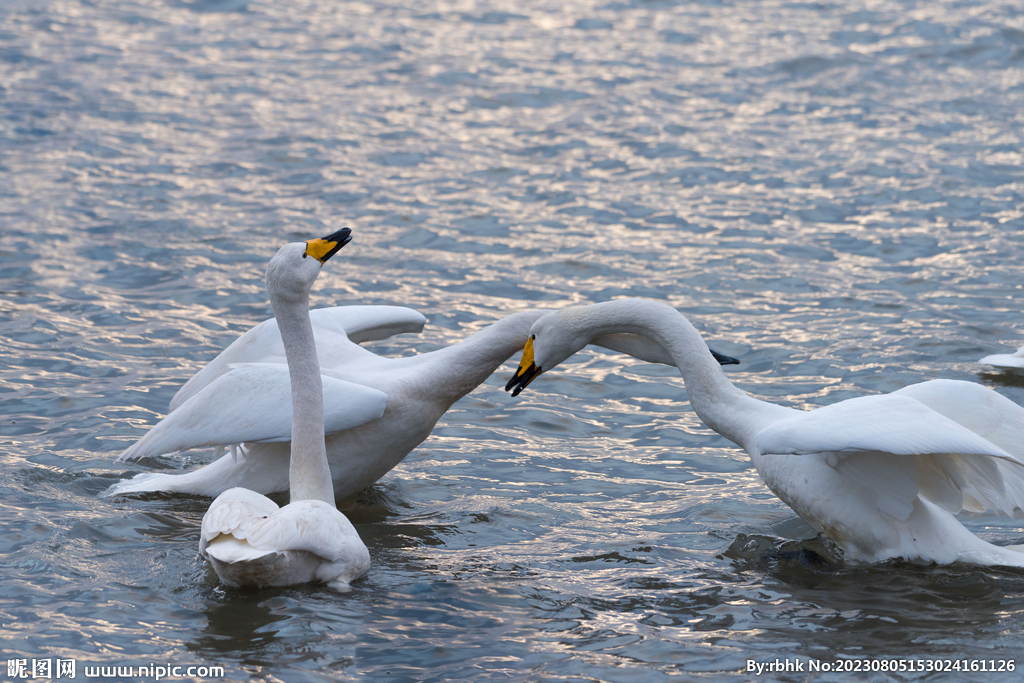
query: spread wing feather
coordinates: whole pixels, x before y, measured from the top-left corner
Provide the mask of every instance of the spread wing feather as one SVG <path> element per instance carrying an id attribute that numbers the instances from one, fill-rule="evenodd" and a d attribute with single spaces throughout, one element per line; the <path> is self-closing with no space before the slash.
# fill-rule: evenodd
<path id="1" fill-rule="evenodd" d="M 266 442 L 289 441 L 291 437 L 291 393 L 287 365 L 268 363 L 236 365 L 190 398 L 156 425 L 137 442 L 121 454 L 120 460 L 150 456 L 194 448 L 248 442 Z M 387 394 L 373 388 L 322 375 L 325 416 L 325 433 L 331 433 L 355 427 L 380 417 L 387 406 Z"/>
<path id="2" fill-rule="evenodd" d="M 755 447 L 764 455 L 822 455 L 837 471 L 874 490 L 880 509 L 904 520 L 918 494 L 950 511 L 992 509 L 1011 514 L 1015 508 L 1024 507 L 1024 465 L 1005 445 L 1020 449 L 1008 436 L 1020 426 L 1002 419 L 985 419 L 982 408 L 973 407 L 971 397 L 956 394 L 967 386 L 989 391 L 970 383 L 955 383 L 944 387 L 939 385 L 890 394 L 851 399 L 772 424 L 755 435 Z M 934 405 L 960 408 L 958 419 L 952 419 L 918 399 L 922 395 Z M 1015 409 L 1008 412 L 1014 419 L 1024 411 L 1008 401 Z M 1001 396 L 991 403 L 1007 412 Z"/>
<path id="3" fill-rule="evenodd" d="M 399 333 L 419 333 L 423 328 L 426 319 L 419 313 L 409 308 L 390 306 L 340 306 L 309 311 L 321 367 L 331 367 L 349 355 L 359 353 L 358 344 L 363 342 L 384 339 Z M 219 377 L 230 371 L 231 366 L 244 363 L 286 363 L 284 349 L 276 319 L 271 318 L 256 325 L 238 338 L 188 381 L 172 398 L 169 410 L 173 412 Z"/>

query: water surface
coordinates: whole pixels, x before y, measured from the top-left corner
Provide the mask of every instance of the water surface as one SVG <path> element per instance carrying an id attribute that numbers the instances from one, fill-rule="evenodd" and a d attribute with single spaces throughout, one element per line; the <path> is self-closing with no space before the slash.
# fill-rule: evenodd
<path id="1" fill-rule="evenodd" d="M 312 0 L 15 0 L 0 7 L 0 618 L 7 658 L 75 658 L 79 665 L 220 665 L 232 680 L 515 681 L 744 680 L 747 659 L 888 657 L 1024 659 L 1024 574 L 1010 570 L 907 565 L 847 566 L 813 536 L 764 486 L 740 450 L 700 424 L 674 371 L 598 350 L 581 353 L 514 399 L 501 391 L 515 361 L 457 404 L 399 468 L 345 508 L 372 552 L 373 570 L 346 597 L 315 587 L 245 593 L 221 589 L 197 555 L 200 520 L 209 500 L 173 495 L 98 499 L 111 483 L 146 469 L 188 469 L 213 458 L 210 450 L 121 465 L 113 458 L 162 417 L 176 388 L 240 333 L 271 314 L 262 280 L 265 263 L 281 244 L 351 226 L 357 238 L 318 280 L 313 305 L 388 304 L 414 307 L 429 318 L 424 332 L 372 344 L 381 354 L 408 355 L 447 346 L 512 311 L 639 296 L 668 302 L 686 313 L 717 349 L 744 360 L 728 374 L 746 392 L 801 409 L 940 377 L 977 381 L 1024 405 L 1024 380 L 977 366 L 976 359 L 1023 344 L 1021 257 L 1024 253 L 1024 14 L 1011 4 L 986 1 L 808 2 L 531 2 L 515 9 L 496 2 L 316 2 Z M 1024 543 L 1024 525 L 990 515 L 964 515 L 972 531 L 999 543 Z M 861 679 L 921 680 L 926 674 L 878 674 Z"/>

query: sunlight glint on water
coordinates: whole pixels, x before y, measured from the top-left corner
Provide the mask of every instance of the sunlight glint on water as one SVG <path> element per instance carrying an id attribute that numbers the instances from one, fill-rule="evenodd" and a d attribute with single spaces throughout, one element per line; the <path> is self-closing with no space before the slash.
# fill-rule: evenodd
<path id="1" fill-rule="evenodd" d="M 0 6 L 0 488 L 0 619 L 8 658 L 73 658 L 88 664 L 218 664 L 237 680 L 647 680 L 678 675 L 740 681 L 747 659 L 864 657 L 1021 658 L 1024 576 L 1003 570 L 833 563 L 808 529 L 766 489 L 741 451 L 704 427 L 690 410 L 677 372 L 605 352 L 587 351 L 540 379 L 517 400 L 501 391 L 514 363 L 453 407 L 427 441 L 373 490 L 344 507 L 372 551 L 373 570 L 343 598 L 316 587 L 246 593 L 223 591 L 197 556 L 198 526 L 208 500 L 158 495 L 112 501 L 96 497 L 117 479 L 149 468 L 187 469 L 211 459 L 209 450 L 122 465 L 113 458 L 163 416 L 176 389 L 242 331 L 270 315 L 262 270 L 281 243 L 352 226 L 356 240 L 316 284 L 313 305 L 390 304 L 414 307 L 429 318 L 425 333 L 373 344 L 378 353 L 404 355 L 441 348 L 513 311 L 639 296 L 666 301 L 686 312 L 717 349 L 743 359 L 729 377 L 755 396 L 803 409 L 941 376 L 978 381 L 1024 405 L 1024 380 L 982 370 L 976 359 L 1021 345 L 1024 16 L 1005 3 L 612 2 L 604 3 L 360 3 L 236 0 L 66 1 Z M 988 541 L 1024 542 L 1019 521 L 968 514 L 964 523 Z"/>

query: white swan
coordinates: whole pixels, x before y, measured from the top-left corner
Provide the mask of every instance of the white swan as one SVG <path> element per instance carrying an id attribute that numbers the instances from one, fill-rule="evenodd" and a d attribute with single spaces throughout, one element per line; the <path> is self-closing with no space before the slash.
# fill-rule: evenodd
<path id="1" fill-rule="evenodd" d="M 552 312 L 535 322 L 519 368 L 506 387 L 517 394 L 535 378 L 585 346 L 592 336 L 624 332 L 648 338 L 673 358 L 685 382 L 691 405 L 706 425 L 746 450 L 760 476 L 772 491 L 808 523 L 843 547 L 847 559 L 872 562 L 893 558 L 944 563 L 959 561 L 974 564 L 1024 566 L 1024 546 L 997 547 L 974 536 L 953 515 L 959 511 L 992 509 L 1009 514 L 1024 504 L 1024 410 L 998 393 L 967 381 L 935 380 L 909 386 L 890 394 L 854 398 L 807 412 L 773 405 L 753 398 L 732 385 L 709 354 L 698 332 L 681 314 L 665 304 L 644 300 L 626 299 Z"/>
<path id="2" fill-rule="evenodd" d="M 427 437 L 439 419 L 456 401 L 484 381 L 500 364 L 523 347 L 531 324 L 546 311 L 528 311 L 509 315 L 454 346 L 406 358 L 385 358 L 344 339 L 334 341 L 346 351 L 321 371 L 325 400 L 326 448 L 337 499 L 348 497 L 375 483 Z M 183 474 L 143 473 L 112 485 L 103 495 L 108 496 L 139 492 L 162 491 L 214 496 L 237 485 L 263 494 L 287 490 L 290 423 L 286 372 L 281 365 L 265 364 L 233 365 L 178 406 L 138 442 L 124 452 L 123 457 L 145 457 L 205 446 L 230 446 L 232 451 L 204 467 Z M 367 400 L 354 407 L 343 401 L 346 383 L 358 384 L 380 400 Z"/>
<path id="3" fill-rule="evenodd" d="M 323 263 L 350 240 L 350 230 L 344 229 L 324 238 L 283 246 L 268 264 L 266 282 L 275 317 L 280 323 L 291 388 L 290 503 L 281 509 L 267 497 L 243 488 L 230 488 L 215 499 L 202 520 L 200 552 L 207 558 L 223 583 L 233 586 L 287 586 L 319 581 L 338 591 L 348 591 L 350 582 L 367 572 L 370 565 L 369 553 L 351 523 L 336 507 L 325 448 L 323 395 L 314 337 L 308 309 L 309 291 Z M 359 385 L 349 385 L 343 401 L 357 410 L 364 401 L 380 400 L 373 391 Z"/>
<path id="4" fill-rule="evenodd" d="M 1024 346 L 1020 346 L 1014 354 L 994 354 L 981 358 L 978 363 L 995 367 L 1000 369 L 1013 371 L 1024 370 Z"/>

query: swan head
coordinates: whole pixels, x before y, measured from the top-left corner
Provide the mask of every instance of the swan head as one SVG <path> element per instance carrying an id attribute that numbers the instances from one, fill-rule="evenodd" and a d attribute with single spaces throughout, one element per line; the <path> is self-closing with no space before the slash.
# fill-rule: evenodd
<path id="1" fill-rule="evenodd" d="M 300 301 L 307 296 L 323 264 L 351 240 L 351 230 L 346 227 L 325 237 L 306 241 L 286 244 L 275 255 L 268 264 L 266 275 L 267 288 L 277 299 L 291 301 Z"/>
<path id="2" fill-rule="evenodd" d="M 595 340 L 598 336 L 620 331 L 615 319 L 617 312 L 626 307 L 641 305 L 659 307 L 673 315 L 679 315 L 677 311 L 661 304 L 634 300 L 620 300 L 603 304 L 569 308 L 549 313 L 540 318 L 531 328 L 529 338 L 524 346 L 522 359 L 516 372 L 506 385 L 505 390 L 516 396 L 544 371 L 553 368 Z M 740 364 L 739 360 L 707 348 L 719 365 Z"/>
<path id="3" fill-rule="evenodd" d="M 594 335 L 593 330 L 587 330 L 581 315 L 584 307 L 573 307 L 544 315 L 531 327 L 530 336 L 524 347 L 521 362 L 516 372 L 506 385 L 505 389 L 516 396 L 545 370 L 553 368 L 589 344 Z"/>

